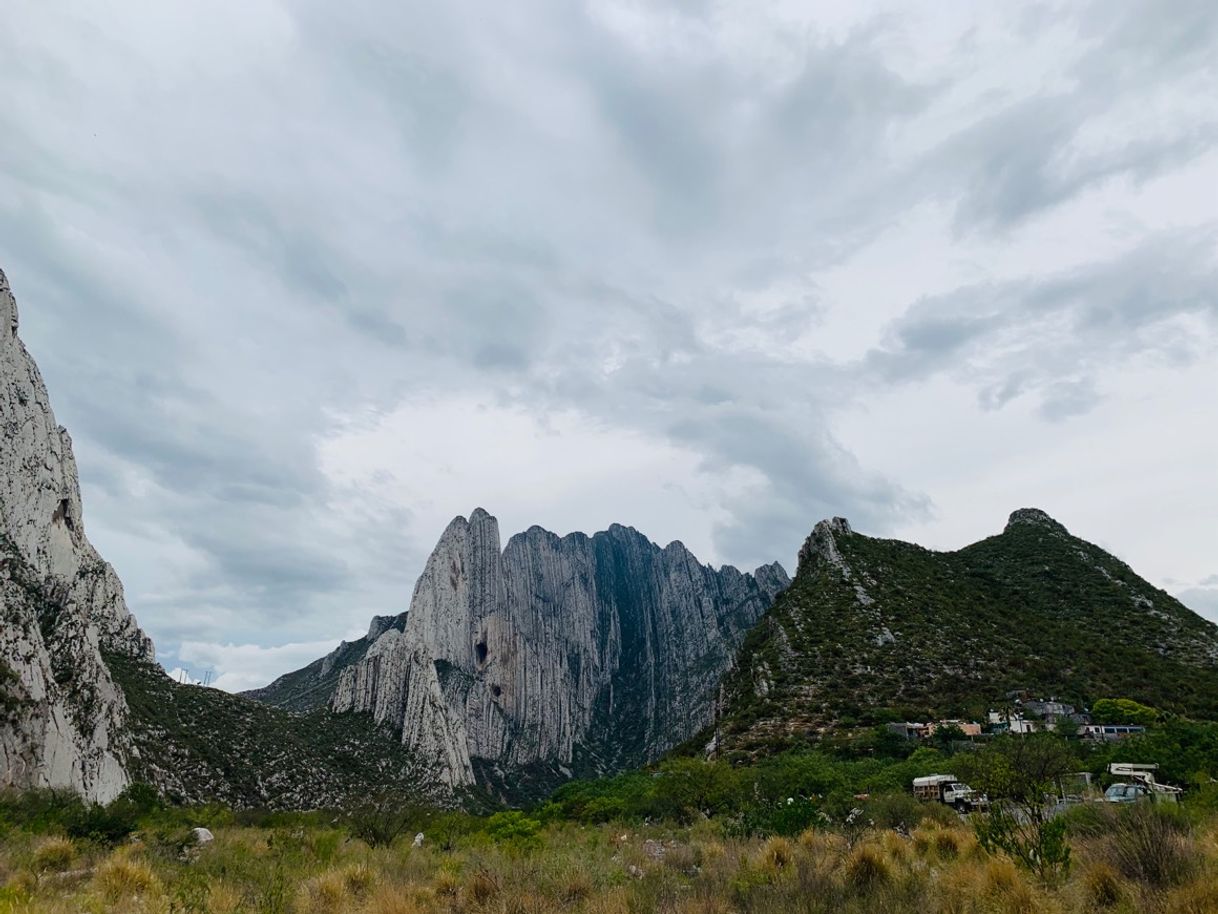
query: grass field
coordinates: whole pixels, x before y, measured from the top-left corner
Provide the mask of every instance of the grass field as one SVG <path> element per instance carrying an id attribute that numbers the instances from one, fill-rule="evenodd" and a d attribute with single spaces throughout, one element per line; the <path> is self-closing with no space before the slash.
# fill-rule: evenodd
<path id="1" fill-rule="evenodd" d="M 1146 810 L 1080 817 L 1073 830 L 1074 865 L 1065 877 L 1043 883 L 1004 857 L 983 853 L 969 826 L 938 811 L 905 833 L 862 823 L 848 831 L 817 829 L 791 837 L 732 837 L 712 820 L 684 827 L 592 826 L 563 822 L 542 825 L 518 813 L 499 818 L 497 827 L 469 817 L 439 824 L 418 848 L 410 835 L 375 849 L 319 815 L 286 817 L 254 827 L 201 812 L 198 819 L 213 826 L 214 843 L 194 847 L 188 839 L 191 813 L 178 813 L 178 823 L 153 823 L 114 844 L 9 826 L 0 850 L 0 913 L 77 914 L 84 912 L 192 912 L 270 914 L 423 914 L 427 912 L 544 912 L 726 914 L 730 912 L 915 912 L 931 914 L 1133 911 L 1198 914 L 1218 911 L 1218 820 Z"/>

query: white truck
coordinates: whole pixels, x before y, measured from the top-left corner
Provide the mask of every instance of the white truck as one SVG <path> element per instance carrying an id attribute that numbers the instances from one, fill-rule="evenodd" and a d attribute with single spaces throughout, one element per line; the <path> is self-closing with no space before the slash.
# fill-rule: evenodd
<path id="1" fill-rule="evenodd" d="M 967 785 L 959 781 L 956 776 L 948 774 L 937 774 L 913 779 L 913 793 L 917 799 L 928 802 L 939 802 L 952 807 L 963 813 L 971 812 L 988 806 L 988 799 Z"/>
<path id="2" fill-rule="evenodd" d="M 1157 802 L 1176 802 L 1183 789 L 1159 783 L 1155 780 L 1154 773 L 1159 766 L 1152 764 L 1113 763 L 1109 767 L 1109 773 L 1123 779 L 1109 786 L 1104 795 L 1105 802 L 1121 804 L 1134 803 L 1140 800 L 1147 799 Z"/>

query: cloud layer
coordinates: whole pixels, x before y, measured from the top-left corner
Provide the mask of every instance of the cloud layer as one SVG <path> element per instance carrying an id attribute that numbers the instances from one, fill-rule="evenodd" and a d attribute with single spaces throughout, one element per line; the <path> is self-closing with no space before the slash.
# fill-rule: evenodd
<path id="1" fill-rule="evenodd" d="M 229 0 L 195 8 L 135 3 L 18 6 L 1 36 L 0 242 L 31 344 L 79 448 L 91 535 L 126 580 L 134 608 L 170 662 L 218 671 L 233 686 L 270 678 L 306 648 L 362 630 L 369 615 L 402 609 L 430 544 L 450 516 L 485 504 L 511 531 L 538 522 L 563 531 L 630 522 L 660 541 L 681 537 L 709 561 L 789 561 L 816 518 L 846 513 L 859 528 L 950 547 L 999 528 L 1008 509 L 1038 502 L 1156 578 L 1192 595 L 1211 569 L 1218 435 L 1208 392 L 1218 388 L 1218 98 L 1218 13 L 1211 3 L 1032 4 L 1015 7 L 716 3 L 524 2 L 503 7 Z"/>

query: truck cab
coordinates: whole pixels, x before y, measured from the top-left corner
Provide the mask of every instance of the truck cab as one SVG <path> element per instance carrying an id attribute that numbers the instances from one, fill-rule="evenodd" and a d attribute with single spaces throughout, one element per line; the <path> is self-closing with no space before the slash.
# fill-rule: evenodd
<path id="1" fill-rule="evenodd" d="M 972 788 L 958 780 L 954 775 L 932 775 L 914 779 L 913 791 L 916 798 L 929 802 L 939 802 L 952 807 L 963 813 L 972 811 L 988 804 L 987 798 L 979 794 Z"/>

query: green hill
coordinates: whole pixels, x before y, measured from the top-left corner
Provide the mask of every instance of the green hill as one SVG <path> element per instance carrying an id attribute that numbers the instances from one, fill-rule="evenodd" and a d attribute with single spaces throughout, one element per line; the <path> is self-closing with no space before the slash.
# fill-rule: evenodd
<path id="1" fill-rule="evenodd" d="M 1136 575 L 1127 565 L 1099 548 L 1076 537 L 1042 511 L 1025 509 L 1015 512 L 1003 533 L 954 552 L 939 553 L 911 544 L 859 535 L 841 518 L 819 523 L 803 547 L 796 579 L 745 641 L 736 667 L 725 681 L 717 732 L 721 747 L 748 751 L 800 743 L 830 729 L 906 719 L 980 715 L 1002 703 L 1007 692 L 1022 689 L 1085 706 L 1100 698 L 1121 695 L 1178 714 L 1218 720 L 1218 628 Z"/>
<path id="2" fill-rule="evenodd" d="M 128 725 L 137 751 L 130 762 L 133 779 L 151 784 L 173 801 L 191 804 L 218 802 L 237 808 L 303 809 L 336 808 L 367 795 L 388 790 L 419 800 L 446 801 L 446 797 L 437 790 L 430 771 L 393 734 L 364 715 L 331 713 L 324 710 L 294 713 L 214 689 L 176 683 L 155 664 L 108 652 L 105 661 L 125 694 L 130 710 Z"/>

